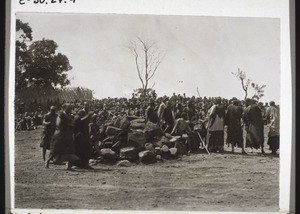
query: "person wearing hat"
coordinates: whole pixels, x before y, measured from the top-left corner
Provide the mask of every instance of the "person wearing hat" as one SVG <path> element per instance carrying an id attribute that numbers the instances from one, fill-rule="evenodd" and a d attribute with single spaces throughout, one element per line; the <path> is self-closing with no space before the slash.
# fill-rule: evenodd
<path id="1" fill-rule="evenodd" d="M 156 124 L 158 123 L 158 116 L 155 110 L 155 103 L 154 99 L 151 98 L 149 102 L 149 105 L 146 110 L 146 121 L 149 121 Z"/>
<path id="2" fill-rule="evenodd" d="M 50 142 L 55 131 L 56 125 L 55 126 L 57 116 L 56 111 L 56 107 L 51 105 L 49 113 L 47 113 L 44 117 L 43 123 L 44 129 L 42 135 L 42 141 L 40 145 L 41 148 L 42 146 L 42 151 L 43 159 L 45 162 L 46 151 L 49 150 L 50 150 Z"/>

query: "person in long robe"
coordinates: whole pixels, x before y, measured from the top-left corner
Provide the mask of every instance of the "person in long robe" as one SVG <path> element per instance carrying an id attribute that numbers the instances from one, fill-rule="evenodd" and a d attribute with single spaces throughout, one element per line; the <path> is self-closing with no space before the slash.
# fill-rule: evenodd
<path id="1" fill-rule="evenodd" d="M 252 149 L 257 149 L 261 148 L 261 151 L 264 155 L 264 124 L 262 114 L 260 109 L 257 105 L 255 100 L 247 99 L 246 102 L 246 110 L 245 108 L 244 113 L 243 120 L 244 118 L 245 128 L 247 133 L 246 138 L 246 147 L 250 147 Z"/>
<path id="2" fill-rule="evenodd" d="M 163 116 L 164 110 L 166 107 L 166 102 L 168 101 L 168 97 L 164 97 L 161 102 L 160 104 L 157 112 L 159 121 L 160 124 L 164 123 L 163 122 Z"/>
<path id="3" fill-rule="evenodd" d="M 208 114 L 209 120 L 207 126 L 208 133 L 207 140 L 208 150 L 212 152 L 216 152 L 218 151 L 222 153 L 224 152 L 224 130 L 225 114 L 225 110 L 221 102 L 221 98 L 217 98 L 214 105 L 209 109 Z"/>
<path id="4" fill-rule="evenodd" d="M 155 101 L 152 99 L 150 99 L 148 108 L 146 110 L 146 121 L 149 121 L 155 124 L 159 123 L 158 122 L 158 116 L 155 110 Z"/>
<path id="5" fill-rule="evenodd" d="M 175 120 L 175 115 L 173 110 L 172 103 L 171 101 L 167 101 L 166 104 L 166 106 L 163 112 L 162 116 L 163 120 L 165 123 L 164 132 L 169 133 L 171 133 L 173 129 Z"/>
<path id="6" fill-rule="evenodd" d="M 75 154 L 77 156 L 81 159 L 79 160 L 74 162 L 74 165 L 80 168 L 89 169 L 93 169 L 89 164 L 89 159 L 91 158 L 92 154 L 92 145 L 90 144 L 89 129 L 89 124 L 91 117 L 92 116 L 94 112 L 90 112 L 86 115 L 85 110 L 79 110 L 75 118 L 74 136 Z"/>
<path id="7" fill-rule="evenodd" d="M 42 136 L 42 141 L 40 145 L 41 148 L 42 146 L 42 151 L 43 159 L 45 162 L 46 151 L 49 150 L 50 150 L 50 143 L 55 131 L 56 127 L 56 120 L 57 116 L 56 112 L 56 108 L 55 106 L 51 106 L 50 108 L 50 112 L 45 115 L 43 122 L 44 128 Z"/>
<path id="8" fill-rule="evenodd" d="M 269 132 L 268 133 L 268 140 L 267 144 L 269 145 L 269 148 L 275 156 L 276 153 L 279 148 L 279 139 L 280 133 L 279 131 L 280 117 L 278 108 L 275 106 L 275 102 L 273 101 L 270 102 L 270 107 L 267 108 L 266 112 L 266 116 L 268 123 Z"/>
<path id="9" fill-rule="evenodd" d="M 91 122 L 89 124 L 89 131 L 90 141 L 92 148 L 92 155 L 95 159 L 96 158 L 100 155 L 100 128 L 98 124 L 97 123 L 97 119 L 98 115 L 94 114 L 91 118 Z"/>
<path id="10" fill-rule="evenodd" d="M 242 148 L 242 154 L 246 154 L 244 147 L 243 131 L 241 121 L 243 113 L 243 108 L 239 105 L 239 101 L 235 99 L 234 99 L 231 104 L 227 107 L 227 110 L 225 118 L 225 122 L 227 126 L 227 137 L 226 142 L 229 146 L 230 143 L 232 148 L 232 153 L 234 153 L 234 148 L 237 147 Z"/>
<path id="11" fill-rule="evenodd" d="M 45 164 L 45 168 L 49 168 L 49 164 L 50 160 L 53 160 L 53 164 L 58 163 L 67 162 L 66 165 L 66 169 L 68 170 L 72 170 L 72 162 L 75 161 L 79 160 L 79 159 L 75 154 L 74 140 L 73 136 L 74 128 L 74 121 L 72 116 L 71 115 L 72 111 L 72 107 L 70 104 L 66 103 L 62 105 L 62 110 L 58 115 L 56 121 L 56 131 L 55 131 L 50 144 L 50 155 Z"/>

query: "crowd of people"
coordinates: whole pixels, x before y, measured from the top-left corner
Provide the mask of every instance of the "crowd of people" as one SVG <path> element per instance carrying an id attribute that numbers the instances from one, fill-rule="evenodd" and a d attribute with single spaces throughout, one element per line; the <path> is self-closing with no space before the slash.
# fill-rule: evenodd
<path id="1" fill-rule="evenodd" d="M 166 134 L 174 136 L 192 136 L 192 132 L 200 127 L 205 133 L 203 140 L 209 152 L 224 152 L 224 144 L 231 145 L 232 153 L 236 147 L 242 148 L 242 153 L 246 153 L 245 147 L 249 147 L 253 149 L 260 149 L 264 154 L 264 126 L 267 125 L 268 129 L 268 144 L 274 156 L 279 148 L 279 108 L 273 101 L 264 104 L 252 99 L 248 99 L 241 101 L 236 98 L 229 99 L 223 99 L 219 97 L 212 98 L 200 97 L 186 97 L 185 94 L 181 95 L 174 94 L 170 97 L 157 97 L 154 94 L 152 97 L 140 98 L 133 96 L 129 99 L 125 98 L 108 98 L 100 100 L 82 101 L 77 100 L 71 103 L 57 101 L 48 103 L 44 106 L 40 104 L 36 105 L 36 109 L 26 109 L 26 105 L 20 106 L 20 102 L 16 103 L 17 125 L 17 130 L 29 130 L 34 129 L 39 125 L 44 125 L 44 130 L 41 145 L 43 149 L 43 158 L 45 161 L 45 168 L 49 167 L 50 161 L 57 162 L 67 162 L 67 169 L 71 170 L 73 165 L 80 168 L 91 169 L 89 165 L 89 159 L 99 151 L 99 142 L 105 138 L 105 128 L 108 121 L 116 120 L 121 117 L 133 115 L 134 116 L 143 118 L 147 121 L 159 125 L 162 131 Z M 50 150 L 49 158 L 46 159 L 46 150 Z M 45 108 L 51 109 L 48 113 L 44 114 Z M 226 130 L 227 136 L 225 143 L 224 134 Z M 246 132 L 246 137 L 243 136 L 243 128 Z M 189 144 L 187 148 L 189 151 Z"/>

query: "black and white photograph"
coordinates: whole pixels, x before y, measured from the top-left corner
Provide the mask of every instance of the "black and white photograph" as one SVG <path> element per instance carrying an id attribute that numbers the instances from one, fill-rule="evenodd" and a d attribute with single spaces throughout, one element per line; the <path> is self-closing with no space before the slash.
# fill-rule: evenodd
<path id="1" fill-rule="evenodd" d="M 10 39 L 14 46 L 14 71 L 13 126 L 13 165 L 13 196 L 15 209 L 67 210 L 97 210 L 118 211 L 122 210 L 179 211 L 280 212 L 280 175 L 282 156 L 281 152 L 286 143 L 282 139 L 282 89 L 282 46 L 281 19 L 274 17 L 234 17 L 229 16 L 146 14 L 28 12 L 15 12 L 14 38 Z"/>

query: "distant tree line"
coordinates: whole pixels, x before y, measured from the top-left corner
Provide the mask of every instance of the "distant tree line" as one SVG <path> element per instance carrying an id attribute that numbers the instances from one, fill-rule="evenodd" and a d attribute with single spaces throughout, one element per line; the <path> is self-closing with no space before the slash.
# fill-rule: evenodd
<path id="1" fill-rule="evenodd" d="M 93 91 L 85 88 L 79 88 L 65 89 L 65 86 L 70 85 L 70 80 L 68 79 L 67 72 L 72 69 L 72 67 L 67 56 L 61 53 L 57 52 L 58 45 L 54 40 L 44 38 L 41 40 L 33 41 L 32 30 L 28 23 L 24 23 L 20 19 L 16 19 L 16 35 L 15 72 L 15 78 L 16 98 L 25 99 L 43 99 L 42 96 L 52 97 L 54 95 L 63 99 L 69 100 L 78 99 L 93 99 Z"/>

